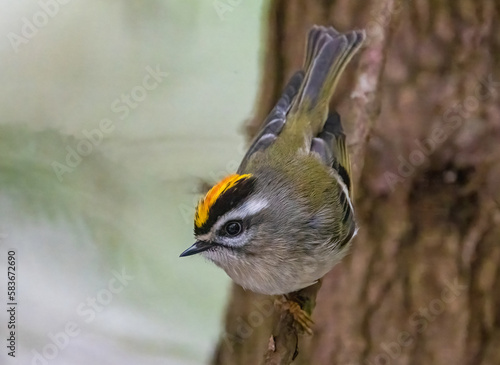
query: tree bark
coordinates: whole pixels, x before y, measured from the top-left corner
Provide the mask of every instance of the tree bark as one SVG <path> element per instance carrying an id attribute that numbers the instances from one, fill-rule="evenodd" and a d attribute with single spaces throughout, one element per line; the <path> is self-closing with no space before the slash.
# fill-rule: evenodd
<path id="1" fill-rule="evenodd" d="M 333 25 L 340 30 L 366 28 L 368 36 L 367 45 L 348 67 L 331 104 L 341 114 L 351 150 L 354 174 L 357 218 L 360 228 L 349 256 L 325 276 L 316 299 L 314 336 L 296 335 L 286 317 L 274 309 L 273 298 L 255 294 L 233 285 L 225 321 L 225 329 L 214 355 L 213 364 L 259 364 L 264 363 L 293 364 L 485 364 L 500 364 L 500 28 L 500 2 L 496 0 L 441 0 L 437 1 L 409 0 L 331 1 L 273 0 L 269 13 L 267 45 L 261 90 L 254 119 L 247 125 L 248 136 L 253 136 L 278 98 L 289 76 L 301 66 L 306 33 L 313 24 Z M 270 335 L 279 329 L 278 339 L 287 338 L 285 342 L 278 342 Z"/>

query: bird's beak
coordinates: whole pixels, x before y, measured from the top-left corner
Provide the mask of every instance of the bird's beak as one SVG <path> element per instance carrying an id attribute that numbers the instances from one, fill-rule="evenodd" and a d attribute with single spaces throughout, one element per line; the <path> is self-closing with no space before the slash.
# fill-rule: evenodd
<path id="1" fill-rule="evenodd" d="M 212 243 L 204 241 L 196 241 L 193 245 L 180 254 L 180 257 L 183 257 L 192 255 L 200 253 L 207 250 L 212 247 L 213 247 Z"/>

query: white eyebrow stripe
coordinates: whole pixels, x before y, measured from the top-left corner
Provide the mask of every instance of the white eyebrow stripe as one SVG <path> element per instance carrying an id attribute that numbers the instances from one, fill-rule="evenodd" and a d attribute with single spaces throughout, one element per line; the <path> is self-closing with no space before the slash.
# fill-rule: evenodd
<path id="1" fill-rule="evenodd" d="M 250 200 L 245 203 L 238 209 L 236 210 L 241 210 L 250 215 L 253 215 L 261 211 L 269 206 L 269 203 L 267 199 L 263 199 L 254 200 Z"/>
<path id="2" fill-rule="evenodd" d="M 231 220 L 242 219 L 249 216 L 255 215 L 269 206 L 269 203 L 267 199 L 262 198 L 260 199 L 251 199 L 246 202 L 239 207 L 231 211 L 220 217 L 214 225 L 211 231 L 216 231 L 225 223 Z"/>
<path id="3" fill-rule="evenodd" d="M 214 225 L 211 228 L 210 232 L 204 234 L 196 237 L 196 240 L 209 241 L 213 238 L 215 233 L 227 222 L 233 220 L 237 220 L 242 219 L 249 216 L 255 215 L 269 206 L 269 201 L 263 198 L 257 199 L 250 199 L 244 203 L 239 207 L 233 210 L 218 218 Z"/>

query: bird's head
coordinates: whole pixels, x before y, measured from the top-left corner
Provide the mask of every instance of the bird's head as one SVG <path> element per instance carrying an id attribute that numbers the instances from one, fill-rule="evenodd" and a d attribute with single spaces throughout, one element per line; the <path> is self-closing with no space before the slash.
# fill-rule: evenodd
<path id="1" fill-rule="evenodd" d="M 224 178 L 210 189 L 204 198 L 200 200 L 196 208 L 194 223 L 194 231 L 196 242 L 181 254 L 182 257 L 200 253 L 220 265 L 230 257 L 238 258 L 246 253 L 253 238 L 257 235 L 264 211 L 268 208 L 269 202 L 265 199 L 256 194 L 256 178 L 250 174 L 233 174 Z"/>

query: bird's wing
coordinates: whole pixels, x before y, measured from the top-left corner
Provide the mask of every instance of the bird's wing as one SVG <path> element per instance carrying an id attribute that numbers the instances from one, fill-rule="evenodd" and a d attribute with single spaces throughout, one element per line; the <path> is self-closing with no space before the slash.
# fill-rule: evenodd
<path id="1" fill-rule="evenodd" d="M 286 121 L 287 114 L 294 99 L 301 85 L 304 78 L 304 74 L 303 71 L 297 71 L 292 77 L 287 84 L 281 97 L 264 122 L 258 134 L 254 139 L 245 155 L 239 168 L 237 173 L 242 173 L 245 169 L 250 159 L 256 152 L 265 150 L 267 148 L 274 142 L 281 131 Z"/>
<path id="2" fill-rule="evenodd" d="M 351 174 L 351 167 L 350 160 L 346 144 L 345 135 L 343 132 L 340 116 L 337 112 L 331 112 L 326 121 L 322 130 L 317 137 L 313 138 L 311 146 L 311 152 L 317 153 L 324 164 L 331 167 L 336 170 L 336 171 L 352 197 Z"/>

